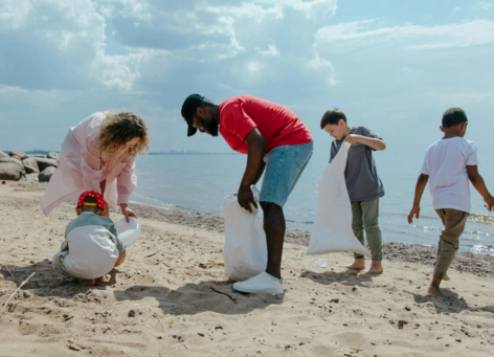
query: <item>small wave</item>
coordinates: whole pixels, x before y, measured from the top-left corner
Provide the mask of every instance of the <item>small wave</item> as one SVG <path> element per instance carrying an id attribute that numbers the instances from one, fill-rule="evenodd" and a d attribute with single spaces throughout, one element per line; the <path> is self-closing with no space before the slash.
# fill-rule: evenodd
<path id="1" fill-rule="evenodd" d="M 471 213 L 469 217 L 469 219 L 477 223 L 494 224 L 494 216 L 490 215 L 486 215 L 480 214 Z"/>
<path id="2" fill-rule="evenodd" d="M 493 256 L 494 258 L 494 245 L 474 245 L 470 250 L 471 253 L 475 255 L 480 255 Z"/>

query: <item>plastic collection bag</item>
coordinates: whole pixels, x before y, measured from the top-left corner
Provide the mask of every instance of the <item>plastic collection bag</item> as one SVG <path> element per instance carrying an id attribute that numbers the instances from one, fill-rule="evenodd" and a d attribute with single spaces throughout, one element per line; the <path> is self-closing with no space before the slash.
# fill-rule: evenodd
<path id="1" fill-rule="evenodd" d="M 267 263 L 267 249 L 265 233 L 258 217 L 258 209 L 251 213 L 240 206 L 236 196 L 232 195 L 225 198 L 223 212 L 225 227 L 224 258 L 224 265 L 226 274 L 233 280 L 245 280 L 262 272 L 265 271 Z M 258 204 L 259 201 L 259 192 L 255 187 L 251 187 L 255 199 Z"/>
<path id="2" fill-rule="evenodd" d="M 115 223 L 115 227 L 117 231 L 118 237 L 125 249 L 134 244 L 138 239 L 140 235 L 141 228 L 139 223 L 137 219 L 131 217 L 128 222 L 124 219 L 121 220 Z"/>
<path id="3" fill-rule="evenodd" d="M 318 254 L 330 252 L 345 251 L 350 251 L 366 255 L 369 255 L 368 251 L 355 236 L 352 229 L 352 214 L 351 205 L 344 175 L 350 143 L 343 142 L 337 154 L 327 169 L 323 173 L 318 186 L 319 195 L 317 212 L 315 222 L 311 232 L 311 236 L 307 251 L 308 254 Z"/>

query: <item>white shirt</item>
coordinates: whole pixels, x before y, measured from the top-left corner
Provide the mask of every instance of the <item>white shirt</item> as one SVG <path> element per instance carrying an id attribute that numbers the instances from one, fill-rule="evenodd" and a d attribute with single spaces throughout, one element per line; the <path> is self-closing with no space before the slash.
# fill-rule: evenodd
<path id="1" fill-rule="evenodd" d="M 116 243 L 117 239 L 113 233 L 108 229 L 108 225 L 113 224 L 109 218 L 101 217 L 92 213 L 84 212 L 76 220 L 72 221 L 67 229 L 66 236 L 66 241 L 68 245 L 68 254 L 63 257 L 63 268 L 71 275 L 83 279 L 91 279 L 100 278 L 111 271 L 120 253 Z"/>
<path id="2" fill-rule="evenodd" d="M 429 186 L 434 209 L 454 209 L 468 213 L 470 210 L 470 196 L 469 181 L 467 173 L 466 166 L 473 166 L 477 165 L 477 159 L 476 148 L 472 142 L 460 137 L 453 137 L 449 138 L 444 138 L 435 142 L 427 149 L 422 168 L 422 173 L 429 176 Z"/>

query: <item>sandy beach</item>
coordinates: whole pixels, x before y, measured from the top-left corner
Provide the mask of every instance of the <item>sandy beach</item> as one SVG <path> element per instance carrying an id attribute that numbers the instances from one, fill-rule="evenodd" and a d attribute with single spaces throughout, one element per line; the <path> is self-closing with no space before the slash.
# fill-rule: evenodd
<path id="1" fill-rule="evenodd" d="M 223 239 L 221 218 L 187 211 L 134 206 L 142 222 L 143 233 L 139 241 L 129 249 L 127 261 L 120 267 L 115 284 L 102 287 L 81 286 L 53 270 L 48 260 L 59 248 L 66 225 L 74 216 L 74 208 L 68 204 L 61 205 L 48 219 L 39 211 L 39 201 L 45 186 L 40 184 L 6 182 L 0 185 L 0 356 L 330 356 L 492 356 L 494 349 L 494 258 L 459 254 L 449 274 L 451 280 L 443 285 L 446 296 L 434 299 L 425 294 L 434 261 L 433 249 L 394 243 L 385 245 L 384 275 L 376 276 L 348 272 L 344 267 L 352 262 L 351 254 L 326 254 L 327 267 L 317 267 L 315 261 L 320 258 L 305 255 L 306 232 L 290 231 L 284 250 L 283 274 L 286 291 L 283 297 L 244 295 L 232 291 L 223 270 Z M 115 212 L 111 218 L 120 219 Z"/>

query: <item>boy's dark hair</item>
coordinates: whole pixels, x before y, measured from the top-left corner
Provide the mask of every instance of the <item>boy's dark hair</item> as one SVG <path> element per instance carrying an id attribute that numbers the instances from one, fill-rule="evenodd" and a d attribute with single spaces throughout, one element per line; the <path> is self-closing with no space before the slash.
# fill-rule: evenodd
<path id="1" fill-rule="evenodd" d="M 458 107 L 452 107 L 454 108 L 450 108 L 444 112 L 442 119 L 442 127 L 447 128 L 457 125 L 461 123 L 465 123 L 468 122 L 468 119 L 463 109 L 462 109 Z"/>
<path id="2" fill-rule="evenodd" d="M 325 126 L 329 124 L 336 125 L 340 120 L 344 120 L 345 124 L 347 121 L 347 119 L 345 114 L 338 108 L 334 108 L 336 109 L 326 111 L 322 117 L 321 119 L 320 126 L 323 130 Z"/>

